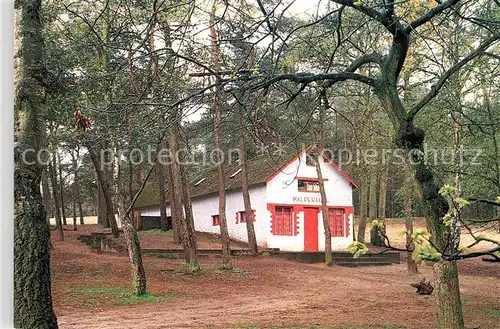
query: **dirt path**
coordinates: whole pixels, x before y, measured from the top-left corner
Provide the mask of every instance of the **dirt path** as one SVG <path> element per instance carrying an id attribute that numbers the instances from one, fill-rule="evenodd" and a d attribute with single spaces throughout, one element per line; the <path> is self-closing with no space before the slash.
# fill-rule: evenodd
<path id="1" fill-rule="evenodd" d="M 235 266 L 240 270 L 230 273 L 220 273 L 215 267 L 221 262 L 218 257 L 202 258 L 202 264 L 208 269 L 202 275 L 194 276 L 178 273 L 182 266 L 181 260 L 146 257 L 145 262 L 150 293 L 166 298 L 160 302 L 125 305 L 116 305 L 116 295 L 82 293 L 84 289 L 100 287 L 125 289 L 129 287 L 129 270 L 127 257 L 110 254 L 99 254 L 90 252 L 69 234 L 66 242 L 53 241 L 55 248 L 52 253 L 54 303 L 61 328 L 227 328 L 269 328 L 276 325 L 285 328 L 296 326 L 308 328 L 314 325 L 339 324 L 333 328 L 358 327 L 383 328 L 391 325 L 395 328 L 435 328 L 434 303 L 433 297 L 417 296 L 409 284 L 417 281 L 423 277 L 432 278 L 431 268 L 422 267 L 420 276 L 409 276 L 404 265 L 364 268 L 326 267 L 321 264 L 304 264 L 269 257 L 253 258 L 235 258 Z M 465 314 L 468 327 L 500 328 L 500 300 L 498 293 L 500 286 L 500 266 L 473 261 L 462 264 L 461 288 L 464 299 Z M 473 268 L 472 275 L 466 274 Z"/>

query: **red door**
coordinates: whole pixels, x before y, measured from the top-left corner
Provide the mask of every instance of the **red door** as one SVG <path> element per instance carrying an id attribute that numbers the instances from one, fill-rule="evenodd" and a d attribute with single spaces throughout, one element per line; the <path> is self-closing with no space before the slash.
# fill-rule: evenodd
<path id="1" fill-rule="evenodd" d="M 304 208 L 304 251 L 318 251 L 318 208 Z"/>

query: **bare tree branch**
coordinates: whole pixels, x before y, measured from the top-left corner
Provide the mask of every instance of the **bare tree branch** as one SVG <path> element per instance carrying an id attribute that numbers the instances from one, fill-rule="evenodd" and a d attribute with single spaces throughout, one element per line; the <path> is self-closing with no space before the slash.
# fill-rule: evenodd
<path id="1" fill-rule="evenodd" d="M 409 33 L 413 30 L 422 25 L 428 22 L 433 18 L 438 15 L 445 10 L 452 7 L 453 6 L 459 2 L 461 1 L 459 0 L 449 0 L 431 9 L 425 14 L 417 18 L 411 22 L 410 22 L 408 26 L 404 28 L 404 33 Z"/>
<path id="2" fill-rule="evenodd" d="M 479 56 L 485 54 L 485 50 L 491 46 L 495 42 L 500 38 L 500 33 L 498 33 L 485 40 L 473 51 L 466 56 L 461 60 L 454 65 L 443 74 L 435 85 L 431 87 L 431 90 L 410 110 L 408 114 L 408 118 L 414 118 L 417 113 L 437 95 L 440 90 L 451 76 L 460 70 L 464 66 L 470 62 L 470 61 Z"/>

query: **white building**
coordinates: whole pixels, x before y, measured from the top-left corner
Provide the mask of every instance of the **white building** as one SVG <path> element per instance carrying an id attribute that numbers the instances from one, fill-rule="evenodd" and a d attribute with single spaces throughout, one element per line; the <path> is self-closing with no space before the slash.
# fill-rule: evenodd
<path id="1" fill-rule="evenodd" d="M 263 157 L 247 162 L 250 198 L 255 217 L 254 225 L 258 246 L 265 248 L 278 248 L 284 251 L 323 251 L 325 244 L 318 179 L 315 166 L 309 160 L 306 149 L 293 158 L 283 162 L 267 157 Z M 345 173 L 326 154 L 322 154 L 321 168 L 325 186 L 332 238 L 332 249 L 343 250 L 353 242 L 353 214 L 352 189 L 357 187 L 355 182 Z M 201 232 L 220 233 L 218 221 L 218 186 L 217 171 L 215 167 L 195 178 L 191 190 L 195 229 Z M 243 198 L 241 191 L 241 172 L 239 163 L 225 166 L 226 186 L 226 215 L 230 238 L 247 242 L 247 231 L 245 222 Z M 157 187 L 157 183 L 146 188 L 137 201 L 136 210 L 143 217 L 160 217 Z M 170 216 L 170 210 L 167 205 L 167 215 Z"/>

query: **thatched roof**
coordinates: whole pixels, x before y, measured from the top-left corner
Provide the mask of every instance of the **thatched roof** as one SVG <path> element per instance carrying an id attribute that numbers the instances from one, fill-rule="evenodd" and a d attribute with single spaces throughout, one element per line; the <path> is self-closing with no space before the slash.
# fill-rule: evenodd
<path id="1" fill-rule="evenodd" d="M 251 160 L 247 161 L 249 187 L 261 184 L 265 184 L 266 180 L 275 173 L 294 156 L 279 157 L 261 156 Z M 194 198 L 218 193 L 218 180 L 217 167 L 215 166 L 191 176 L 190 183 L 191 181 L 191 197 Z M 159 204 L 159 191 L 157 182 L 152 182 L 146 186 L 135 203 L 134 208 L 142 208 L 150 206 L 155 206 Z M 240 163 L 224 164 L 225 183 L 227 191 L 240 189 L 242 184 L 242 178 L 241 171 L 237 172 L 242 168 Z M 166 198 L 168 199 L 168 192 Z"/>

